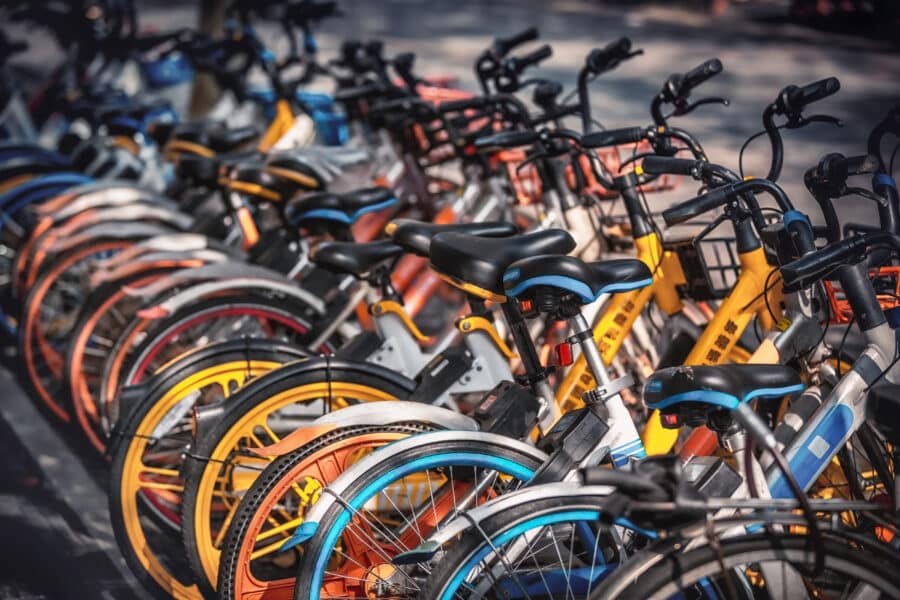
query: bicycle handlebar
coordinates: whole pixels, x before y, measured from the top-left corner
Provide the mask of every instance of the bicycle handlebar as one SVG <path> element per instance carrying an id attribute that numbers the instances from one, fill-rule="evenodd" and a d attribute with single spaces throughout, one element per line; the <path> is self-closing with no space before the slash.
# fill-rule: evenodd
<path id="1" fill-rule="evenodd" d="M 802 112 L 808 105 L 828 97 L 836 93 L 840 90 L 840 81 L 835 77 L 830 77 L 802 86 L 790 85 L 783 89 L 779 97 L 782 112 L 788 114 L 796 114 Z"/>
<path id="2" fill-rule="evenodd" d="M 704 161 L 671 157 L 656 155 L 650 155 L 643 158 L 642 167 L 645 172 L 649 174 L 672 174 L 677 175 L 692 176 L 708 162 Z"/>
<path id="3" fill-rule="evenodd" d="M 766 192 L 773 196 L 781 209 L 785 212 L 792 211 L 793 207 L 782 189 L 773 182 L 763 179 L 749 179 L 751 180 L 733 182 L 718 187 L 663 211 L 662 215 L 667 225 L 671 226 L 682 223 L 724 205 L 740 196 L 750 193 Z M 752 205 L 751 209 L 759 208 Z"/>
<path id="4" fill-rule="evenodd" d="M 615 41 L 611 42 L 604 47 L 595 49 L 591 51 L 586 59 L 586 64 L 590 70 L 596 74 L 609 70 L 619 62 L 631 56 L 632 41 L 626 37 L 622 37 Z"/>
<path id="5" fill-rule="evenodd" d="M 713 58 L 684 74 L 680 88 L 680 96 L 687 96 L 693 88 L 698 86 L 723 70 L 723 65 L 719 59 Z"/>
<path id="6" fill-rule="evenodd" d="M 690 220 L 702 214 L 713 210 L 727 203 L 734 194 L 732 183 L 717 188 L 676 205 L 662 212 L 663 219 L 668 226 L 676 225 Z"/>
<path id="7" fill-rule="evenodd" d="M 540 139 L 540 134 L 532 130 L 524 130 L 522 131 L 507 131 L 479 138 L 475 140 L 474 144 L 476 148 L 481 149 L 496 147 L 510 148 L 533 144 Z"/>
<path id="8" fill-rule="evenodd" d="M 878 245 L 887 245 L 900 250 L 900 237 L 886 232 L 874 232 L 852 237 L 830 244 L 822 249 L 806 255 L 781 267 L 780 271 L 785 289 L 793 289 L 807 287 L 823 277 L 839 265 L 856 263 L 864 259 L 868 248 Z"/>
<path id="9" fill-rule="evenodd" d="M 654 122 L 657 126 L 665 126 L 667 117 L 662 113 L 662 103 L 673 103 L 676 108 L 675 114 L 686 114 L 697 106 L 721 99 L 702 100 L 692 105 L 688 105 L 687 100 L 692 90 L 723 70 L 723 65 L 719 59 L 715 58 L 708 60 L 691 70 L 683 74 L 673 74 L 666 81 L 659 93 L 655 96 L 651 105 L 651 112 Z"/>
<path id="10" fill-rule="evenodd" d="M 586 135 L 581 138 L 581 145 L 586 148 L 596 148 L 612 146 L 623 144 L 640 142 L 644 139 L 646 130 L 642 127 L 630 127 L 620 129 L 600 131 L 591 133 Z"/>
<path id="11" fill-rule="evenodd" d="M 530 53 L 520 57 L 510 57 L 506 62 L 508 69 L 518 74 L 528 67 L 539 63 L 552 55 L 552 48 L 545 44 Z"/>
<path id="12" fill-rule="evenodd" d="M 536 40 L 539 36 L 538 30 L 533 26 L 518 33 L 506 38 L 495 38 L 491 47 L 491 51 L 496 58 L 501 58 L 508 54 L 512 49 L 527 42 Z"/>

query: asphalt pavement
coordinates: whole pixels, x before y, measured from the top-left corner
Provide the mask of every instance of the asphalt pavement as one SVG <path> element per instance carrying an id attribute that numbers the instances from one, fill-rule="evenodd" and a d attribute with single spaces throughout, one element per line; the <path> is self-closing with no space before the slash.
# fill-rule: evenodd
<path id="1" fill-rule="evenodd" d="M 0 530 L 3 542 L 0 546 L 0 600 L 133 600 L 147 597 L 127 568 L 115 542 L 108 516 L 106 489 L 107 485 L 106 465 L 70 432 L 36 408 L 14 377 L 17 362 L 6 353 L 0 360 L 0 454 L 5 458 L 0 463 Z"/>

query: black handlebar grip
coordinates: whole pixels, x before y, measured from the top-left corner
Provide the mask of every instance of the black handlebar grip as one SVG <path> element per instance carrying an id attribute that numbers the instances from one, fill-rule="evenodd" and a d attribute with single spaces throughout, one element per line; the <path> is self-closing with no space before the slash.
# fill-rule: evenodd
<path id="1" fill-rule="evenodd" d="M 874 173 L 878 168 L 878 158 L 869 154 L 846 158 L 848 175 L 850 176 Z"/>
<path id="2" fill-rule="evenodd" d="M 627 37 L 623 37 L 608 44 L 604 47 L 595 49 L 590 52 L 586 60 L 586 63 L 589 69 L 596 73 L 602 72 L 608 69 L 611 62 L 623 60 L 628 57 L 632 46 L 631 40 Z"/>
<path id="3" fill-rule="evenodd" d="M 442 113 L 464 111 L 464 110 L 481 108 L 487 105 L 488 101 L 486 97 L 481 96 L 461 100 L 441 102 L 437 107 L 438 112 Z"/>
<path id="4" fill-rule="evenodd" d="M 715 58 L 707 61 L 692 70 L 685 73 L 682 82 L 682 93 L 686 93 L 698 86 L 710 78 L 719 73 L 723 70 L 723 65 L 719 59 Z"/>
<path id="5" fill-rule="evenodd" d="M 510 59 L 513 69 L 520 72 L 529 66 L 537 64 L 552 55 L 552 48 L 548 45 L 544 45 L 528 54 L 520 57 L 514 57 Z"/>
<path id="6" fill-rule="evenodd" d="M 644 157 L 642 164 L 643 171 L 649 174 L 674 174 L 679 175 L 692 176 L 697 166 L 698 160 L 653 155 Z"/>
<path id="7" fill-rule="evenodd" d="M 535 27 L 531 27 L 507 38 L 495 38 L 493 45 L 493 53 L 499 57 L 503 57 L 514 48 L 527 42 L 535 40 L 539 37 L 539 32 Z"/>
<path id="8" fill-rule="evenodd" d="M 670 226 L 682 223 L 692 219 L 702 214 L 713 210 L 726 203 L 733 193 L 733 189 L 732 185 L 725 185 L 681 203 L 664 211 L 662 215 L 666 224 Z"/>
<path id="9" fill-rule="evenodd" d="M 834 94 L 840 90 L 840 81 L 835 77 L 831 77 L 803 86 L 789 86 L 786 91 L 787 109 L 793 112 L 800 112 L 809 104 L 823 99 Z"/>
<path id="10" fill-rule="evenodd" d="M 831 244 L 820 250 L 802 257 L 788 264 L 781 267 L 780 272 L 785 288 L 803 287 L 813 282 L 838 265 L 846 263 L 865 249 L 867 240 L 865 236 L 856 236 Z"/>
<path id="11" fill-rule="evenodd" d="M 581 138 L 581 146 L 588 148 L 595 148 L 639 142 L 645 138 L 645 129 L 641 127 L 631 127 L 619 129 L 594 132 L 586 135 Z"/>
<path id="12" fill-rule="evenodd" d="M 483 137 L 476 139 L 474 143 L 476 148 L 505 147 L 515 147 L 532 144 L 538 140 L 540 136 L 537 132 L 531 131 L 507 131 Z"/>

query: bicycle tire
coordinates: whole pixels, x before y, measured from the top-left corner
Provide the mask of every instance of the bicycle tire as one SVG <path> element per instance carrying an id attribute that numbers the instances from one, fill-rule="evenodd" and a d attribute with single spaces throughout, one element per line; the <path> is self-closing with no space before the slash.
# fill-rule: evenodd
<path id="1" fill-rule="evenodd" d="M 162 515 L 160 506 L 148 501 L 141 480 L 144 456 L 160 423 L 188 396 L 219 377 L 257 376 L 279 365 L 302 356 L 297 350 L 266 340 L 237 340 L 200 349 L 172 364 L 142 386 L 143 397 L 123 415 L 115 430 L 110 444 L 111 470 L 108 497 L 111 522 L 116 539 L 129 567 L 141 583 L 157 597 L 201 597 L 195 588 L 186 584 L 188 570 L 179 580 L 156 554 L 148 539 L 142 517 L 149 518 L 154 526 L 167 526 L 162 533 L 171 532 L 172 541 L 170 549 L 174 559 L 180 557 L 180 538 L 175 530 L 180 523 L 173 523 L 178 514 L 170 509 Z M 177 483 L 179 476 L 176 469 L 163 483 Z M 176 443 L 177 456 L 182 452 Z M 210 369 L 219 369 L 218 373 L 211 373 Z M 208 379 L 200 377 L 205 372 Z"/>
<path id="2" fill-rule="evenodd" d="M 244 443 L 256 444 L 256 440 L 268 435 L 273 443 L 281 440 L 270 428 L 259 425 L 277 411 L 304 401 L 317 401 L 323 393 L 332 394 L 332 400 L 325 413 L 342 407 L 333 403 L 336 398 L 349 403 L 406 399 L 415 388 L 415 382 L 378 366 L 321 358 L 285 366 L 262 377 L 234 396 L 216 425 L 194 443 L 182 469 L 185 486 L 184 500 L 182 504 L 182 531 L 184 551 L 199 587 L 208 595 L 212 594 L 218 571 L 218 550 L 213 543 L 212 500 L 214 496 L 225 497 L 226 490 L 218 488 L 226 485 L 228 473 L 248 450 Z M 207 462 L 197 457 L 210 457 Z"/>
<path id="3" fill-rule="evenodd" d="M 297 571 L 294 598 L 309 600 L 329 597 L 321 594 L 324 588 L 335 589 L 354 586 L 359 588 L 363 583 L 348 583 L 353 577 L 342 583 L 336 583 L 336 577 L 325 578 L 331 552 L 335 550 L 339 541 L 347 542 L 344 536 L 351 518 L 345 507 L 361 507 L 398 481 L 405 483 L 405 477 L 439 468 L 450 472 L 451 490 L 454 503 L 456 499 L 455 484 L 452 469 L 456 467 L 464 470 L 473 466 L 508 474 L 520 483 L 527 480 L 545 459 L 539 458 L 536 450 L 527 446 L 521 447 L 515 441 L 498 435 L 482 434 L 483 439 L 472 439 L 455 432 L 448 432 L 447 439 L 424 438 L 417 436 L 417 444 L 378 462 L 376 466 L 350 483 L 341 495 L 341 501 L 330 507 L 318 522 L 316 533 L 304 545 L 304 559 Z M 377 565 L 363 563 L 355 557 L 353 569 L 366 568 L 380 581 Z M 391 598 L 410 598 L 427 597 L 419 594 L 419 590 L 406 590 L 409 595 L 392 594 Z M 427 531 L 428 521 L 426 517 L 426 524 L 409 527 L 423 542 L 422 532 Z M 393 548 L 383 550 L 382 558 L 404 546 L 399 544 Z M 431 496 L 435 521 L 439 522 L 440 515 L 435 508 L 437 503 Z M 358 597 L 366 597 L 368 591 L 360 590 Z M 520 470 L 520 476 L 510 471 L 511 467 Z M 351 595 L 339 593 L 339 598 Z M 431 488 L 430 476 L 426 487 Z"/>
<path id="4" fill-rule="evenodd" d="M 769 533 L 761 535 L 723 540 L 715 546 L 708 545 L 684 552 L 668 552 L 648 566 L 640 562 L 654 551 L 634 555 L 632 567 L 625 567 L 613 576 L 593 593 L 591 600 L 610 600 L 614 598 L 643 599 L 669 598 L 672 594 L 696 585 L 703 579 L 711 578 L 724 569 L 735 569 L 743 565 L 772 561 L 781 562 L 788 561 L 795 567 L 814 567 L 815 556 L 807 536 L 779 533 Z M 866 546 L 861 545 L 859 536 L 847 538 L 836 532 L 823 533 L 825 569 L 857 578 L 862 574 L 864 582 L 881 591 L 885 598 L 900 598 L 900 574 L 897 569 L 896 555 L 875 542 Z"/>
<path id="5" fill-rule="evenodd" d="M 556 496 L 533 499 L 529 498 L 528 502 L 508 507 L 504 510 L 490 515 L 480 521 L 477 528 L 469 527 L 458 540 L 454 541 L 434 567 L 422 591 L 422 597 L 443 600 L 469 597 L 457 592 L 469 578 L 468 573 L 477 566 L 482 558 L 489 553 L 494 545 L 500 550 L 508 541 L 498 542 L 507 536 L 514 535 L 511 540 L 533 530 L 548 527 L 569 525 L 586 521 L 596 522 L 602 509 L 603 496 L 589 496 L 577 494 L 569 496 Z M 588 579 L 589 590 L 594 584 L 592 570 Z M 606 573 L 604 569 L 596 569 L 598 578 Z M 601 555 L 606 564 L 610 556 L 608 552 Z M 528 591 L 542 598 L 531 586 Z M 593 556 L 591 561 L 596 562 L 597 556 Z M 490 544 L 486 543 L 485 536 L 490 540 Z M 598 543 L 602 536 L 596 535 Z M 541 578 L 544 585 L 549 584 Z"/>
<path id="6" fill-rule="evenodd" d="M 123 386 L 136 384 L 152 373 L 153 368 L 165 363 L 179 353 L 176 348 L 167 344 L 166 336 L 178 331 L 180 327 L 194 319 L 200 324 L 226 318 L 223 311 L 228 311 L 234 316 L 259 312 L 265 316 L 274 315 L 296 330 L 296 337 L 291 337 L 289 341 L 303 347 L 303 338 L 310 330 L 310 325 L 291 311 L 292 307 L 277 299 L 252 293 L 244 293 L 236 296 L 210 298 L 196 303 L 163 319 L 153 320 L 137 316 L 125 329 L 110 352 L 104 364 L 99 396 L 102 410 L 106 410 L 110 422 L 114 423 L 117 418 L 115 407 L 116 392 Z M 166 354 L 156 354 L 147 359 L 150 348 L 158 348 Z M 140 365 L 137 358 L 143 354 L 146 364 Z M 134 343 L 141 334 L 144 339 L 139 343 Z"/>
<path id="7" fill-rule="evenodd" d="M 289 600 L 293 597 L 294 579 L 289 571 L 270 569 L 268 573 L 258 573 L 253 556 L 260 537 L 264 535 L 271 537 L 272 527 L 268 520 L 272 508 L 283 500 L 296 482 L 312 483 L 317 490 L 331 482 L 322 465 L 328 464 L 322 458 L 348 455 L 362 449 L 371 450 L 417 433 L 433 430 L 424 422 L 375 426 L 361 425 L 337 429 L 316 439 L 300 448 L 273 461 L 255 481 L 242 500 L 225 536 L 217 574 L 216 595 L 206 595 L 208 599 L 216 598 L 238 600 L 265 597 L 274 600 Z M 280 544 L 290 537 L 291 529 L 279 536 L 275 543 Z"/>

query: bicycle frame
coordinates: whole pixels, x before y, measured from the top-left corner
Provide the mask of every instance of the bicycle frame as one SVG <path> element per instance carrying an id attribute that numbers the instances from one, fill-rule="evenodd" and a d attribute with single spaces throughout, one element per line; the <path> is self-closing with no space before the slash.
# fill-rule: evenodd
<path id="1" fill-rule="evenodd" d="M 783 453 L 796 480 L 804 490 L 808 489 L 831 462 L 834 457 L 866 420 L 866 393 L 869 387 L 884 370 L 890 368 L 884 378 L 889 381 L 896 381 L 900 370 L 892 362 L 895 356 L 897 336 L 888 324 L 884 323 L 863 333 L 869 343 L 850 371 L 844 375 L 801 431 L 785 449 Z M 767 480 L 772 497 L 777 498 L 794 497 L 783 475 L 774 466 L 768 469 Z"/>
<path id="2" fill-rule="evenodd" d="M 654 270 L 654 282 L 645 288 L 615 295 L 594 328 L 594 336 L 605 364 L 610 364 L 624 341 L 636 319 L 652 300 L 668 316 L 680 311 L 683 306 L 676 287 L 686 282 L 676 253 L 664 249 L 658 234 L 652 233 L 635 239 L 637 257 Z M 728 297 L 723 301 L 685 361 L 688 365 L 719 364 L 729 358 L 736 344 L 754 315 L 758 316 L 761 326 L 766 329 L 773 328 L 775 323 L 766 306 L 765 291 L 766 282 L 772 270 L 761 247 L 739 255 L 741 270 L 737 282 Z M 580 355 L 557 390 L 556 401 L 564 411 L 582 405 L 581 396 L 596 385 L 587 369 L 586 361 Z M 647 454 L 662 454 L 671 450 L 677 438 L 678 430 L 667 430 L 662 427 L 658 413 L 653 413 L 641 435 Z M 772 298 L 768 304 L 773 307 L 781 306 L 778 298 Z"/>

